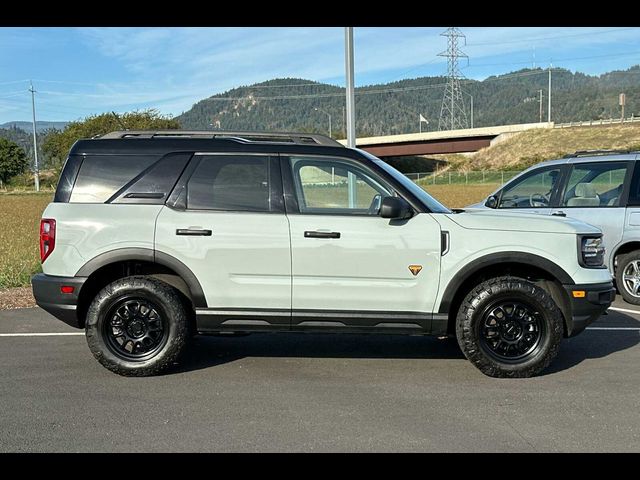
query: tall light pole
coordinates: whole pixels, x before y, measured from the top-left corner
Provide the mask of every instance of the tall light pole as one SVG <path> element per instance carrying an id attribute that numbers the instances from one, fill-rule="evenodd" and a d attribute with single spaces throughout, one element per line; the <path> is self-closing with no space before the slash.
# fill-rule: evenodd
<path id="1" fill-rule="evenodd" d="M 548 71 L 548 123 L 551 123 L 551 72 L 552 64 L 550 63 Z"/>
<path id="2" fill-rule="evenodd" d="M 30 87 L 29 91 L 31 92 L 32 100 L 33 131 L 33 138 L 34 158 L 35 162 L 34 169 L 34 174 L 35 188 L 38 193 L 39 191 L 39 176 L 38 157 L 37 146 L 36 123 L 35 98 L 34 96 L 35 92 L 33 87 L 32 82 L 30 82 Z"/>
<path id="3" fill-rule="evenodd" d="M 539 122 L 542 123 L 542 117 L 543 109 L 542 111 L 543 97 L 543 89 L 540 89 L 539 92 Z"/>
<path id="4" fill-rule="evenodd" d="M 460 90 L 462 94 L 468 95 L 470 98 L 470 105 L 471 111 L 470 120 L 471 128 L 474 128 L 474 96 L 462 90 Z"/>
<path id="5" fill-rule="evenodd" d="M 314 110 L 317 111 L 321 112 L 327 115 L 329 120 L 329 137 L 332 138 L 332 118 L 330 113 L 320 108 L 316 107 L 314 107 Z"/>
<path id="6" fill-rule="evenodd" d="M 345 56 L 346 78 L 346 97 L 347 137 L 347 146 L 355 149 L 356 143 L 355 114 L 354 77 L 353 29 L 354 27 L 345 27 Z"/>

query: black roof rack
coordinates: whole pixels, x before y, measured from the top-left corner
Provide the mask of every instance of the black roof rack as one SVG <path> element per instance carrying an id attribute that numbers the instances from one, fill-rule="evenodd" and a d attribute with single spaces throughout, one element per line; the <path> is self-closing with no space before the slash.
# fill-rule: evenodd
<path id="1" fill-rule="evenodd" d="M 332 146 L 345 147 L 342 144 L 324 135 L 303 133 L 265 132 L 227 131 L 211 131 L 203 130 L 199 131 L 179 130 L 160 130 L 154 131 L 148 130 L 128 130 L 126 131 L 115 131 L 98 137 L 101 139 L 113 139 L 136 138 L 152 139 L 155 138 L 200 138 L 205 139 L 224 138 L 247 143 L 277 143 Z"/>
<path id="2" fill-rule="evenodd" d="M 596 156 L 600 155 L 621 154 L 626 154 L 637 153 L 639 152 L 628 150 L 601 150 L 593 149 L 595 150 L 590 150 L 576 151 L 575 153 L 566 155 L 562 158 L 573 158 L 585 156 Z"/>

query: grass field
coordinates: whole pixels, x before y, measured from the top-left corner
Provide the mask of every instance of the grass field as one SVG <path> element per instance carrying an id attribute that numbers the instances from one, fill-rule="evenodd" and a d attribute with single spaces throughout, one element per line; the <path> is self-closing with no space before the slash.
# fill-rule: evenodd
<path id="1" fill-rule="evenodd" d="M 44 209 L 51 199 L 52 193 L 43 194 L 0 194 L 0 288 L 14 287 L 28 285 L 32 274 L 40 271 L 38 230 L 41 216 Z"/>
<path id="2" fill-rule="evenodd" d="M 0 194 L 0 289 L 29 285 L 31 275 L 40 271 L 38 230 L 40 218 L 45 207 L 51 201 L 52 193 L 40 194 Z M 425 188 L 430 194 L 449 207 L 461 207 L 478 201 L 484 198 L 498 186 L 490 184 L 488 185 L 430 185 Z"/>

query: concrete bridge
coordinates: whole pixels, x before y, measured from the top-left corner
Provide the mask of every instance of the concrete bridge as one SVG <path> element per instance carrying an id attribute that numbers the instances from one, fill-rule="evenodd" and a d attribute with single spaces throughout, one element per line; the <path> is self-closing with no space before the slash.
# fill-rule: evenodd
<path id="1" fill-rule="evenodd" d="M 381 158 L 390 157 L 419 156 L 438 154 L 475 152 L 520 132 L 526 130 L 540 128 L 553 128 L 554 123 L 534 123 L 442 131 L 371 137 L 357 138 L 356 146 Z M 347 140 L 337 140 L 345 145 Z"/>

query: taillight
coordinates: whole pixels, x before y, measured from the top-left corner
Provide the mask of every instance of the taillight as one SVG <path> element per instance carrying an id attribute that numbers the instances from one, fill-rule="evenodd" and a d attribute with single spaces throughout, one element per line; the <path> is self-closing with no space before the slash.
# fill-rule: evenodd
<path id="1" fill-rule="evenodd" d="M 40 252 L 41 262 L 44 262 L 54 249 L 55 245 L 56 221 L 53 219 L 42 219 L 40 225 Z"/>

